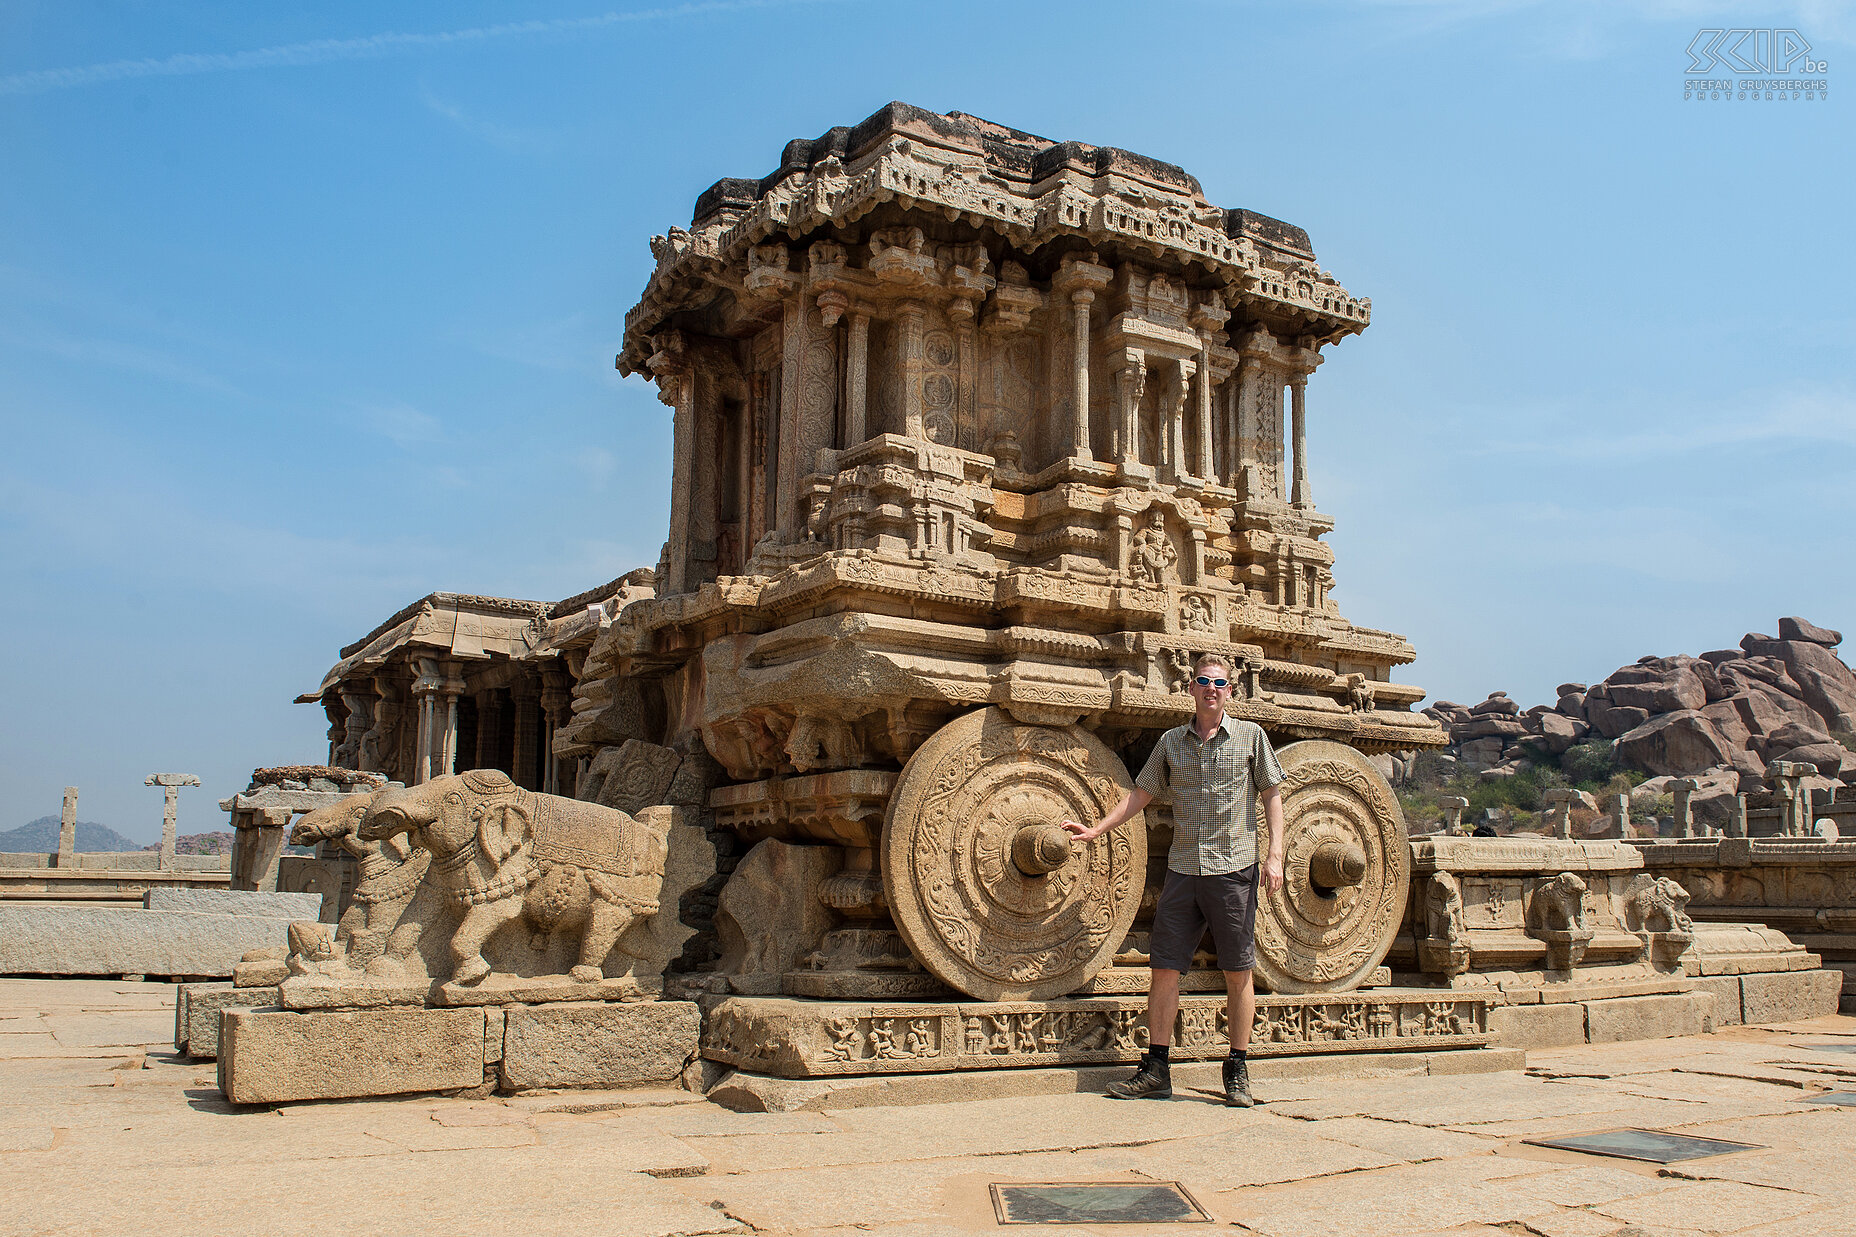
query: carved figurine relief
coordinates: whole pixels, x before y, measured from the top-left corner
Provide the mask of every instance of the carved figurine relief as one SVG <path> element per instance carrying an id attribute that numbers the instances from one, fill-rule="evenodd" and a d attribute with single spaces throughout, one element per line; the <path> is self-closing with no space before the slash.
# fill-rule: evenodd
<path id="1" fill-rule="evenodd" d="M 1156 507 L 1149 510 L 1145 526 L 1136 536 L 1129 563 L 1129 579 L 1139 587 L 1160 588 L 1175 580 L 1178 553 L 1171 543 L 1166 530 L 1164 512 Z"/>

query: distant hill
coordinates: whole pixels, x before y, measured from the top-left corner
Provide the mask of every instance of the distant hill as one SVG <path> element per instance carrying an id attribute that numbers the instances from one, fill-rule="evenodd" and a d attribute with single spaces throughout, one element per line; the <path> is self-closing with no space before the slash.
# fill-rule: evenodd
<path id="1" fill-rule="evenodd" d="M 236 834 L 231 831 L 215 831 L 207 833 L 177 836 L 175 852 L 182 855 L 231 855 Z M 159 842 L 140 848 L 144 850 L 159 850 Z M 294 852 L 296 848 L 287 848 Z"/>
<path id="2" fill-rule="evenodd" d="M 47 814 L 20 827 L 0 833 L 0 853 L 54 853 L 59 849 L 60 816 Z M 76 851 L 131 852 L 144 849 L 143 844 L 135 842 L 103 824 L 79 821 L 76 825 Z"/>

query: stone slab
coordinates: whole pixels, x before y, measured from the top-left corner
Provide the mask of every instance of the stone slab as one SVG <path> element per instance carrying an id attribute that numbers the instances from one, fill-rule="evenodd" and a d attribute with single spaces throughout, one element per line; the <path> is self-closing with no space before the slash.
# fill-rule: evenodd
<path id="1" fill-rule="evenodd" d="M 276 1005 L 278 988 L 239 987 L 222 983 L 179 985 L 177 989 L 175 1047 L 178 1052 L 200 1059 L 213 1059 L 218 1055 L 221 1011 L 230 1008 L 258 1008 Z"/>
<path id="2" fill-rule="evenodd" d="M 322 907 L 322 895 L 318 893 L 289 893 L 168 887 L 148 889 L 143 896 L 144 909 L 170 911 L 189 911 L 214 914 L 309 920 L 319 920 Z"/>
<path id="3" fill-rule="evenodd" d="M 1512 1005 L 1491 1009 L 1489 1015 L 1489 1029 L 1496 1043 L 1508 1048 L 1526 1050 L 1586 1044 L 1586 1015 L 1584 1005 L 1576 1003 L 1549 1003 Z"/>
<path id="4" fill-rule="evenodd" d="M 111 975 L 133 974 L 227 977 L 246 951 L 287 945 L 288 918 L 257 917 L 112 906 L 49 906 L 0 903 L 0 974 Z"/>
<path id="5" fill-rule="evenodd" d="M 1129 1077 L 1127 1065 L 1113 1065 L 936 1074 L 790 1079 L 731 1070 L 706 1093 L 708 1101 L 741 1112 L 787 1112 L 919 1105 L 1046 1095 L 1103 1092 L 1109 1084 Z M 1255 1086 L 1315 1080 L 1449 1076 L 1524 1070 L 1526 1054 L 1515 1049 L 1486 1047 L 1470 1049 L 1252 1059 L 1250 1073 Z M 1172 1070 L 1176 1099 L 1194 1091 L 1222 1095 L 1220 1062 L 1174 1062 Z"/>
<path id="6" fill-rule="evenodd" d="M 1843 977 L 1839 970 L 1821 970 L 1745 975 L 1741 977 L 1743 1018 L 1748 1025 L 1787 1022 L 1837 1013 Z"/>
<path id="7" fill-rule="evenodd" d="M 694 1002 L 670 1001 L 620 1004 L 598 1001 L 510 1007 L 504 1012 L 505 1029 L 499 1072 L 502 1087 L 510 1092 L 551 1088 L 606 1088 L 674 1083 L 699 1048 L 701 1012 Z"/>
<path id="8" fill-rule="evenodd" d="M 1715 999 L 1713 1019 L 1716 1027 L 1739 1025 L 1743 1024 L 1741 981 L 1737 975 L 1719 975 L 1699 978 L 1693 981 L 1693 990 L 1712 993 Z"/>
<path id="9" fill-rule="evenodd" d="M 1146 1047 L 1145 999 L 1137 996 L 1100 996 L 1029 1002 L 920 1001 L 832 1002 L 733 996 L 709 1005 L 703 1036 L 703 1057 L 752 1072 L 790 1078 L 1134 1062 Z M 1387 989 L 1364 993 L 1258 996 L 1250 1050 L 1252 1058 L 1480 1046 L 1489 1041 L 1487 996 L 1425 989 Z M 1185 995 L 1171 1040 L 1175 1061 L 1221 1057 L 1228 1051 L 1224 997 Z"/>
<path id="10" fill-rule="evenodd" d="M 338 1012 L 303 1012 L 269 1009 L 227 1009 L 222 1015 L 217 1083 L 229 1101 L 238 1104 L 273 1103 L 453 1090 L 478 1086 L 483 1082 L 487 1017 L 483 1009 L 387 1009 Z"/>
<path id="11" fill-rule="evenodd" d="M 1711 1031 L 1714 995 L 1708 992 L 1692 991 L 1678 994 L 1625 997 L 1584 1003 L 1588 1043 L 1603 1043 L 1693 1035 Z"/>

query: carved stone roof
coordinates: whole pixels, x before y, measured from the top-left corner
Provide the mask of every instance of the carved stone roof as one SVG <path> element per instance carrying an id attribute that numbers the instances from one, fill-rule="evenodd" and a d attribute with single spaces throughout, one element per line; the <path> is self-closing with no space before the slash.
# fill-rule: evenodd
<path id="1" fill-rule="evenodd" d="M 1363 330 L 1370 319 L 1370 300 L 1353 296 L 1318 265 L 1304 230 L 1248 210 L 1220 208 L 1207 201 L 1197 180 L 1174 165 L 1121 149 L 1045 139 L 958 112 L 942 114 L 894 101 L 859 124 L 788 142 L 776 171 L 760 179 L 723 179 L 698 196 L 691 227 L 652 240 L 658 264 L 639 303 L 628 314 L 620 371 L 637 373 L 653 350 L 647 336 L 680 311 L 700 308 L 734 283 L 751 247 L 777 237 L 796 239 L 851 223 L 889 203 L 923 219 L 959 219 L 1009 243 L 1021 257 L 1053 244 L 1067 250 L 1086 243 L 1108 254 L 1136 252 L 1222 285 L 1230 304 L 1287 325 L 1285 333 L 1328 341 Z"/>

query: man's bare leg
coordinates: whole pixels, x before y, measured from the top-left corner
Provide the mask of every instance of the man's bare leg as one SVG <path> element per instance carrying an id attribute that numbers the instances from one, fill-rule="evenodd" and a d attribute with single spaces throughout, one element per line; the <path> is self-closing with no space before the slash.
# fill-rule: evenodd
<path id="1" fill-rule="evenodd" d="M 1227 1020 L 1231 1052 L 1224 1065 L 1223 1076 L 1227 1105 L 1249 1108 L 1255 1101 L 1250 1093 L 1247 1066 L 1247 1056 L 1256 1006 L 1253 970 L 1224 971 L 1227 988 Z"/>
<path id="2" fill-rule="evenodd" d="M 1230 1047 L 1233 1052 L 1247 1052 L 1251 1036 L 1255 1013 L 1254 970 L 1224 971 L 1227 988 L 1227 1016 Z M 1177 973 L 1175 973 L 1174 1007 L 1177 1008 Z"/>
<path id="3" fill-rule="evenodd" d="M 1132 1079 L 1110 1084 L 1105 1091 L 1112 1099 L 1169 1099 L 1172 1094 L 1168 1057 L 1171 1030 L 1178 1010 L 1180 974 L 1177 970 L 1153 969 L 1147 1004 L 1149 1051 L 1143 1055 L 1140 1068 Z"/>
<path id="4" fill-rule="evenodd" d="M 1150 988 L 1147 1003 L 1147 1019 L 1150 1045 L 1157 1047 L 1170 1046 L 1170 1035 L 1178 1013 L 1181 975 L 1180 971 L 1156 968 L 1151 971 Z"/>

